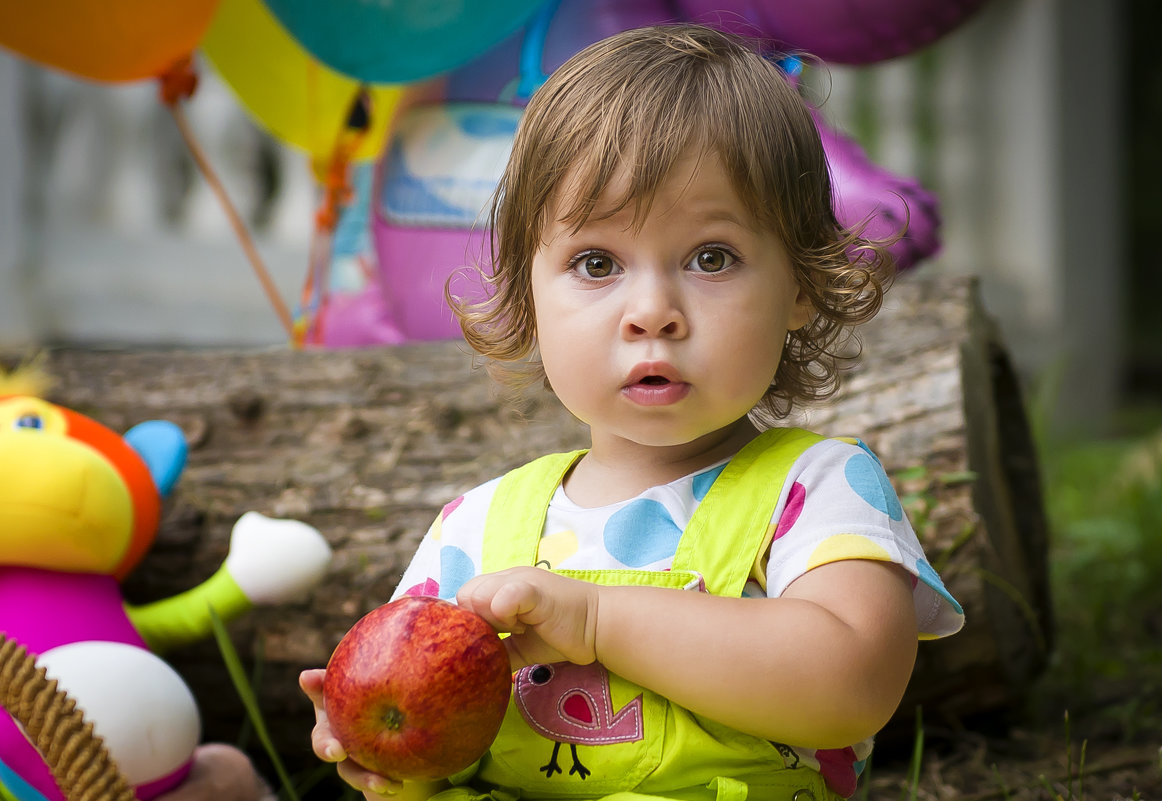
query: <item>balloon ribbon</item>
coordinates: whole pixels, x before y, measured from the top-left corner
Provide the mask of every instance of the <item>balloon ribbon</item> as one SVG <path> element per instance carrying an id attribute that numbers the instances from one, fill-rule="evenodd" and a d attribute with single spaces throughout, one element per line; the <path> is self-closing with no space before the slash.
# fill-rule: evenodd
<path id="1" fill-rule="evenodd" d="M 323 187 L 322 197 L 315 218 L 315 229 L 310 251 L 310 263 L 302 291 L 299 310 L 294 322 L 292 341 L 293 347 L 300 348 L 307 344 L 321 344 L 323 339 L 321 312 L 326 305 L 329 292 L 329 269 L 332 253 L 333 237 L 343 209 L 354 198 L 350 180 L 350 166 L 371 127 L 371 94 L 363 85 L 354 97 L 344 125 L 336 139 L 329 161 L 326 165 L 315 164 L 316 175 Z"/>
<path id="2" fill-rule="evenodd" d="M 229 197 L 189 125 L 180 103 L 192 96 L 197 87 L 197 75 L 192 66 L 191 59 L 187 57 L 180 60 L 159 77 L 159 97 L 169 110 L 199 169 L 220 203 L 264 291 L 272 305 L 288 337 L 293 335 L 293 325 L 291 315 L 254 244 L 245 224 Z"/>

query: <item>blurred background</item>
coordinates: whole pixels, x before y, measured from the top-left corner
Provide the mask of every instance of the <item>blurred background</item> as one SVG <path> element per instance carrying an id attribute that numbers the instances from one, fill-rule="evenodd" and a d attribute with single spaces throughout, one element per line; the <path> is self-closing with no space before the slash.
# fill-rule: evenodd
<path id="1" fill-rule="evenodd" d="M 1146 0 L 991 0 L 934 43 L 886 60 L 852 65 L 830 61 L 807 64 L 802 80 L 830 126 L 862 147 L 871 163 L 922 186 L 937 199 L 942 223 L 933 236 L 935 253 L 916 262 L 914 273 L 977 275 L 987 308 L 997 316 L 1022 375 L 1030 382 L 1052 374 L 1061 420 L 1101 428 L 1127 396 L 1158 392 L 1162 379 L 1162 339 L 1148 300 L 1161 288 L 1149 239 L 1158 215 L 1158 153 L 1152 144 L 1160 88 L 1149 35 L 1158 12 Z M 152 81 L 96 82 L 42 66 L 0 48 L 0 344 L 42 343 L 216 346 L 279 344 L 288 339 L 248 264 L 223 210 L 196 168 Z M 258 67 L 230 64 L 230 48 L 246 49 L 212 26 L 206 40 L 217 48 L 219 71 L 200 49 L 195 60 L 201 84 L 185 106 L 190 125 L 254 236 L 260 253 L 287 305 L 295 306 L 303 289 L 320 187 L 304 149 L 273 133 L 245 82 Z M 258 75 L 279 103 L 277 77 Z M 261 51 L 255 49 L 250 65 L 261 65 Z"/>
<path id="2" fill-rule="evenodd" d="M 303 3 L 292 0 L 201 0 L 170 4 L 0 0 L 0 350 L 31 351 L 39 347 L 330 348 L 381 346 L 456 336 L 441 296 L 449 271 L 480 253 L 479 219 L 524 102 L 546 72 L 591 40 L 638 23 L 694 18 L 785 42 L 775 53 L 817 111 L 845 224 L 871 218 L 878 236 L 901 230 L 906 202 L 911 227 L 897 246 L 903 280 L 973 275 L 1019 374 L 1039 449 L 1052 542 L 1049 558 L 1059 638 L 1045 682 L 1030 703 L 1058 721 L 1061 707 L 1098 716 L 1091 729 L 1106 740 L 1162 738 L 1162 329 L 1156 309 L 1162 286 L 1155 241 L 1162 230 L 1162 68 L 1155 54 L 1162 7 L 1152 0 L 640 0 L 498 0 L 494 3 Z M 94 44 L 96 54 L 137 52 L 116 39 L 135 25 L 120 19 L 102 43 L 110 7 L 204 8 L 201 28 L 177 20 L 194 49 L 191 70 L 166 71 L 159 100 L 159 68 L 113 76 L 100 74 L 103 62 L 65 70 L 21 39 Z M 414 8 L 417 18 L 383 29 L 358 16 L 391 8 Z M 194 153 L 211 166 L 247 233 L 242 238 Z M 311 18 L 312 10 L 351 12 L 344 26 Z M 339 63 L 343 54 L 364 52 L 398 61 Z M 435 44 L 419 35 L 428 23 L 452 32 Z M 252 236 L 260 270 L 241 243 Z M 457 8 L 470 18 L 458 27 L 448 22 Z"/>

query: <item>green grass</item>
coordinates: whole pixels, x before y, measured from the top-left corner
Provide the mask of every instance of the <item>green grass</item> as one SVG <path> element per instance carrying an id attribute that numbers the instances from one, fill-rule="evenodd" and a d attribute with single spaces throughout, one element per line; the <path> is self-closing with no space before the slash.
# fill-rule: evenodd
<path id="1" fill-rule="evenodd" d="M 1158 715 L 1157 701 L 1162 692 L 1162 602 L 1162 407 L 1123 414 L 1115 435 L 1094 439 L 1059 438 L 1041 442 L 1041 461 L 1045 484 L 1046 512 L 1052 534 L 1049 566 L 1057 619 L 1057 645 L 1048 679 L 1050 687 L 1083 705 L 1100 701 L 1102 688 L 1125 680 L 1139 683 L 1135 709 L 1125 709 L 1128 735 L 1133 732 L 1133 721 Z"/>

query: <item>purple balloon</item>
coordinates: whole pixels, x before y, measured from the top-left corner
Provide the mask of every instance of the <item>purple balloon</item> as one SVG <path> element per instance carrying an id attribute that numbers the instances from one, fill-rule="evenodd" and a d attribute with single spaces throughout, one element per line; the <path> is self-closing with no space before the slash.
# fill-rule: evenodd
<path id="1" fill-rule="evenodd" d="M 384 196 L 373 198 L 372 230 L 382 286 L 382 295 L 369 288 L 363 297 L 333 300 L 323 314 L 322 336 L 326 345 L 345 346 L 460 337 L 460 330 L 444 299 L 444 284 L 452 274 L 484 251 L 484 231 L 450 223 L 388 221 Z M 864 235 L 872 239 L 890 239 L 906 229 L 905 235 L 889 247 L 902 271 L 940 250 L 938 201 L 914 180 L 896 175 L 870 162 L 857 144 L 833 131 L 815 115 L 831 169 L 836 215 L 845 227 L 864 226 Z M 541 73 L 551 71 L 588 44 L 624 29 L 674 19 L 675 6 L 666 0 L 561 0 L 537 51 Z M 529 77 L 527 27 L 495 49 L 445 77 L 444 98 L 449 110 L 484 103 L 483 109 L 511 109 L 522 102 L 515 88 Z M 385 187 L 401 191 L 394 202 L 438 203 L 423 193 L 421 177 L 408 174 L 403 161 L 393 167 L 391 145 L 380 165 Z M 444 126 L 436 139 L 454 142 L 455 127 Z M 451 174 L 458 174 L 456 153 L 450 150 L 443 158 L 452 160 Z M 494 113 L 493 127 L 506 116 Z M 456 293 L 472 296 L 472 286 Z"/>
<path id="2" fill-rule="evenodd" d="M 903 236 L 889 247 L 899 271 L 908 270 L 924 259 L 935 255 L 942 246 L 937 232 L 941 223 L 938 200 L 913 179 L 897 175 L 871 162 L 857 143 L 833 130 L 815 113 L 815 120 L 826 152 L 832 179 L 833 203 L 839 223 L 849 228 L 865 225 L 863 233 L 865 238 L 876 240 L 888 239 L 904 231 Z"/>
<path id="3" fill-rule="evenodd" d="M 772 39 L 782 50 L 803 51 L 829 62 L 855 65 L 879 62 L 914 52 L 932 43 L 965 22 L 987 0 L 808 0 L 674 0 L 687 18 L 746 35 Z"/>

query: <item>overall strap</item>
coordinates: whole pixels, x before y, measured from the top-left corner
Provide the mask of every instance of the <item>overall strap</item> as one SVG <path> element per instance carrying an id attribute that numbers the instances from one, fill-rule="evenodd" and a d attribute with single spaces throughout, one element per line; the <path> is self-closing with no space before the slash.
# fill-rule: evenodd
<path id="1" fill-rule="evenodd" d="M 759 551 L 767 541 L 768 530 L 790 468 L 803 452 L 825 438 L 799 428 L 775 428 L 763 432 L 734 456 L 715 480 L 695 511 L 679 542 L 673 564 L 674 570 L 695 570 L 701 573 L 711 594 L 736 597 L 740 595 Z"/>
<path id="2" fill-rule="evenodd" d="M 739 596 L 761 547 L 765 544 L 771 520 L 789 470 L 802 453 L 825 438 L 798 428 L 775 428 L 761 433 L 729 461 L 697 508 L 679 541 L 671 570 L 694 571 L 703 576 L 708 591 L 714 595 Z M 487 513 L 483 534 L 482 571 L 491 572 L 514 566 L 534 565 L 551 497 L 567 473 L 586 451 L 580 450 L 541 457 L 506 474 L 500 481 Z"/>
<path id="3" fill-rule="evenodd" d="M 586 451 L 578 450 L 544 456 L 511 471 L 502 477 L 491 502 L 486 518 L 483 535 L 482 568 L 483 572 L 492 572 L 510 567 L 534 564 L 545 523 L 549 502 L 568 471 Z"/>

